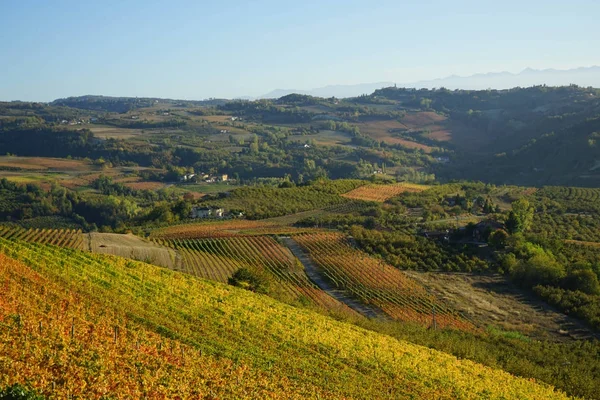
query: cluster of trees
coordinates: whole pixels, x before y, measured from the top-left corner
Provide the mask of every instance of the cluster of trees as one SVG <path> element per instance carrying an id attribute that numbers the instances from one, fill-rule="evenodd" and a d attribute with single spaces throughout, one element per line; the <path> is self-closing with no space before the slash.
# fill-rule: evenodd
<path id="1" fill-rule="evenodd" d="M 575 259 L 566 255 L 561 251 L 562 245 L 549 242 L 535 243 L 528 240 L 521 234 L 512 236 L 509 240 L 510 250 L 500 256 L 500 264 L 506 273 L 510 275 L 514 282 L 531 289 L 546 301 L 567 313 L 582 319 L 596 329 L 600 329 L 600 259 L 596 257 Z"/>
<path id="2" fill-rule="evenodd" d="M 172 222 L 189 217 L 192 206 L 192 199 L 187 199 L 168 190 L 151 191 L 147 190 L 134 190 L 112 180 L 112 178 L 102 176 L 93 182 L 92 186 L 97 189 L 97 193 L 78 193 L 54 184 L 48 192 L 35 185 L 20 185 L 0 178 L 0 219 L 7 221 L 25 221 L 42 217 L 54 217 L 58 216 L 66 218 L 73 224 L 88 230 L 124 230 L 128 227 L 143 223 L 157 223 Z"/>
<path id="3" fill-rule="evenodd" d="M 254 120 L 269 123 L 303 123 L 310 122 L 314 114 L 310 112 L 303 110 L 297 106 L 293 106 L 289 107 L 276 105 L 272 100 L 260 100 L 256 101 L 237 101 L 229 102 L 217 108 L 222 111 L 232 112 L 243 117 L 247 120 Z"/>
<path id="4" fill-rule="evenodd" d="M 369 230 L 363 227 L 353 226 L 349 231 L 359 247 L 368 253 L 380 256 L 388 263 L 402 269 L 406 269 L 430 271 L 484 271 L 489 269 L 488 262 L 475 256 L 468 248 L 457 248 L 441 244 L 419 236 L 410 235 L 400 232 Z"/>

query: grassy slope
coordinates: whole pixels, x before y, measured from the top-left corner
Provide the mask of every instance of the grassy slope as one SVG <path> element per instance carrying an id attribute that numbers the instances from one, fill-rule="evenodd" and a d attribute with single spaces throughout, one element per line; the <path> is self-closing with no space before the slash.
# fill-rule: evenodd
<path id="1" fill-rule="evenodd" d="M 177 392 L 183 397 L 252 398 L 515 398 L 541 399 L 565 398 L 548 387 L 436 351 L 397 340 L 313 313 L 284 305 L 264 296 L 155 267 L 118 258 L 0 240 L 0 249 L 10 257 L 24 261 L 29 267 L 0 254 L 0 283 L 4 286 L 0 303 L 0 386 L 29 380 L 33 386 L 48 393 L 54 389 L 59 397 L 84 393 L 86 397 L 98 397 L 111 392 L 117 397 L 174 397 Z M 119 327 L 117 345 L 113 342 L 115 325 Z"/>

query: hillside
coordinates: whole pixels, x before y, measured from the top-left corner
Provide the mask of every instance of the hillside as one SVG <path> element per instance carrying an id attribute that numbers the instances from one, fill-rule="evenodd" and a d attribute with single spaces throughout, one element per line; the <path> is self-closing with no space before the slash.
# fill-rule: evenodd
<path id="1" fill-rule="evenodd" d="M 439 352 L 377 334 L 306 311 L 287 306 L 263 296 L 141 263 L 108 256 L 101 256 L 1 239 L 0 272 L 5 290 L 0 303 L 1 386 L 29 382 L 33 387 L 47 394 L 63 398 L 83 395 L 97 398 L 109 394 L 115 398 L 141 397 L 266 398 L 507 398 L 558 399 L 567 397 L 548 387 Z"/>

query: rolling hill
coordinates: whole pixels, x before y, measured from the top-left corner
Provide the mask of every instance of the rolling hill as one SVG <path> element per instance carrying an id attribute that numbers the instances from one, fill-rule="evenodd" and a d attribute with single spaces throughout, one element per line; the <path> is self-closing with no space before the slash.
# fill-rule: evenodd
<path id="1" fill-rule="evenodd" d="M 369 331 L 307 311 L 284 305 L 267 297 L 236 288 L 113 256 L 95 255 L 71 249 L 0 239 L 0 278 L 4 293 L 0 300 L 0 387 L 20 383 L 45 394 L 59 397 L 120 398 L 408 398 L 454 399 L 495 398 L 561 399 L 568 397 L 547 386 L 439 352 Z"/>

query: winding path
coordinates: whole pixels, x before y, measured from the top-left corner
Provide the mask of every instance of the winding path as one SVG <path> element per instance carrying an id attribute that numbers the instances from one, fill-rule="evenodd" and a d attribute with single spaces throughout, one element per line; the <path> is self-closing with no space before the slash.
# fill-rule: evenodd
<path id="1" fill-rule="evenodd" d="M 313 262 L 308 255 L 300 246 L 296 241 L 289 237 L 281 237 L 284 244 L 290 249 L 294 256 L 298 258 L 303 265 L 307 276 L 322 290 L 332 297 L 341 302 L 365 317 L 372 318 L 389 319 L 389 317 L 379 309 L 373 306 L 367 305 L 353 298 L 349 292 L 345 290 L 337 289 L 324 278 L 320 273 L 318 268 Z"/>

